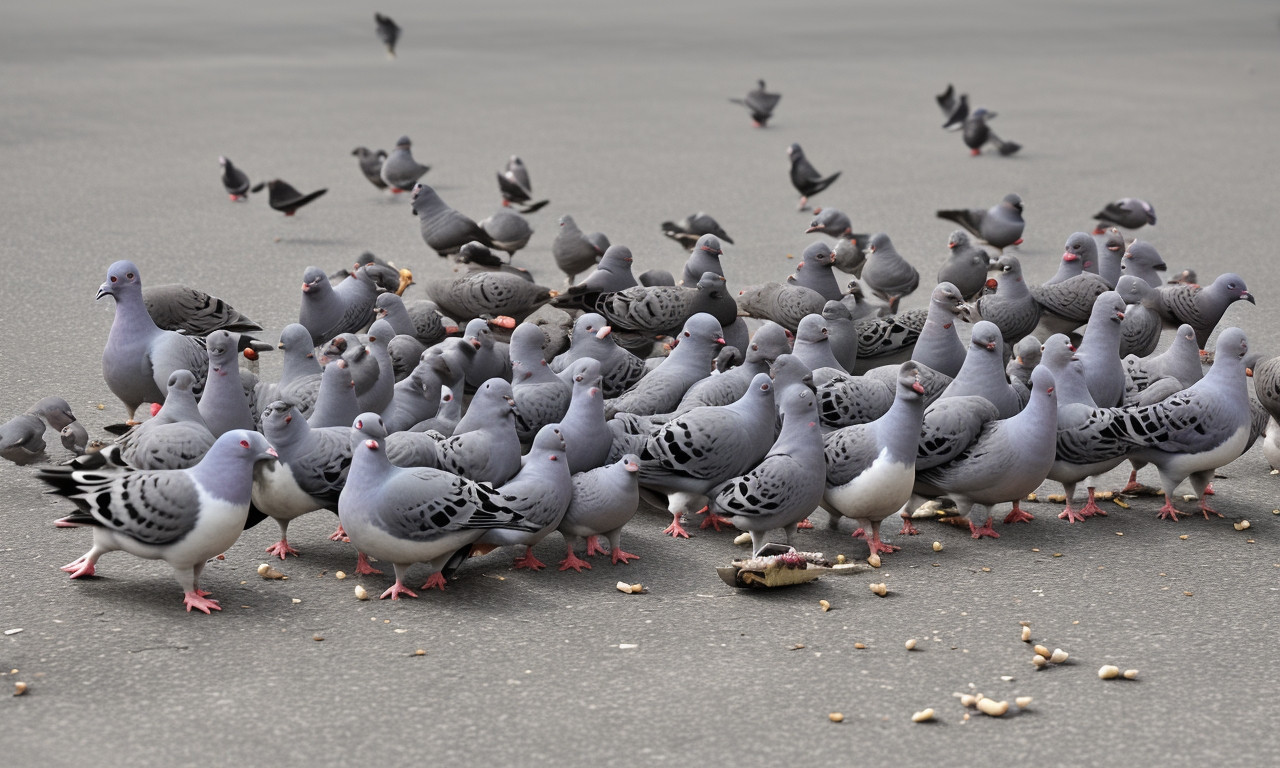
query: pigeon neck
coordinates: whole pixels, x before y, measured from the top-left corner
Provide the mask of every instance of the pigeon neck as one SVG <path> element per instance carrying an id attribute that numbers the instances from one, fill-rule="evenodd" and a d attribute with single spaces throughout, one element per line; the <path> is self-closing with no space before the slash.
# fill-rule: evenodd
<path id="1" fill-rule="evenodd" d="M 312 349 L 288 352 L 284 355 L 280 385 L 294 382 L 306 376 L 319 374 L 323 371 L 316 359 Z"/>
<path id="2" fill-rule="evenodd" d="M 116 302 L 115 319 L 110 333 L 115 334 L 120 327 L 120 334 L 127 334 L 131 338 L 142 337 L 159 334 L 163 331 L 156 324 L 147 310 L 140 289 L 125 288 L 114 295 Z"/>
<path id="3" fill-rule="evenodd" d="M 925 406 L 924 396 L 899 386 L 896 396 L 889 410 L 877 423 L 877 436 L 881 444 L 888 448 L 890 457 L 895 461 L 907 464 L 914 464 L 920 438 L 920 432 Z"/>
<path id="4" fill-rule="evenodd" d="M 249 504 L 253 478 L 252 463 L 246 468 L 247 459 L 239 455 L 243 450 L 237 441 L 220 440 L 210 450 L 200 462 L 188 470 L 205 492 L 220 500 L 235 504 Z"/>
<path id="5" fill-rule="evenodd" d="M 1097 408 L 1096 403 L 1088 389 L 1085 379 L 1082 362 L 1078 361 L 1067 361 L 1065 365 L 1050 365 L 1049 367 L 1055 378 L 1055 391 L 1058 396 L 1058 408 L 1073 404 L 1082 404 L 1092 408 Z"/>

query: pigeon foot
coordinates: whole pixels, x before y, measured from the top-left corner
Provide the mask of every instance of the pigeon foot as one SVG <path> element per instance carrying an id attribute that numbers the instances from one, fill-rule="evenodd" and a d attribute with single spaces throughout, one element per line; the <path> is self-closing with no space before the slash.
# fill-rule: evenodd
<path id="1" fill-rule="evenodd" d="M 298 556 L 298 551 L 288 544 L 286 539 L 282 539 L 265 550 L 267 554 L 278 556 L 280 560 L 285 560 L 288 555 Z"/>
<path id="2" fill-rule="evenodd" d="M 533 555 L 531 546 L 527 546 L 525 555 L 514 560 L 513 567 L 517 569 L 521 569 L 528 568 L 536 571 L 547 567 Z"/>
<path id="3" fill-rule="evenodd" d="M 1011 511 L 1003 520 L 1003 524 L 1012 524 L 1022 522 L 1029 522 L 1035 519 L 1032 514 L 1021 509 L 1019 502 L 1015 502 Z"/>
<path id="4" fill-rule="evenodd" d="M 970 527 L 972 538 L 977 539 L 984 537 L 999 538 L 1000 534 L 994 530 L 992 518 L 988 517 L 984 525 L 980 527 L 976 527 L 970 521 Z"/>
<path id="5" fill-rule="evenodd" d="M 398 579 L 393 586 L 387 589 L 380 597 L 380 599 L 385 599 L 389 597 L 393 600 L 398 600 L 400 595 L 406 595 L 417 599 L 418 595 L 403 585 Z"/>
<path id="6" fill-rule="evenodd" d="M 602 554 L 608 554 L 609 551 L 600 546 L 599 536 L 594 535 L 587 538 L 587 547 L 586 554 L 588 557 Z"/>
<path id="7" fill-rule="evenodd" d="M 420 588 L 422 590 L 437 589 L 444 591 L 447 583 L 445 578 L 441 572 L 437 571 L 431 575 L 428 579 Z"/>
<path id="8" fill-rule="evenodd" d="M 1108 516 L 1105 510 L 1096 504 L 1094 489 L 1089 489 L 1089 495 L 1086 503 L 1081 509 L 1080 514 L 1086 518 L 1091 517 L 1096 515 L 1105 517 Z"/>
<path id="9" fill-rule="evenodd" d="M 1176 522 L 1178 518 L 1179 511 L 1174 506 L 1170 497 L 1166 494 L 1166 499 L 1165 503 L 1158 512 L 1158 517 L 1161 519 L 1171 519 Z"/>
<path id="10" fill-rule="evenodd" d="M 689 534 L 685 528 L 681 525 L 679 516 L 676 516 L 668 527 L 663 530 L 664 534 L 670 535 L 674 538 L 682 537 L 686 538 L 690 538 Z"/>
<path id="11" fill-rule="evenodd" d="M 591 569 L 592 567 L 589 562 L 578 557 L 576 555 L 570 547 L 566 556 L 559 564 L 559 570 L 564 571 L 571 568 L 577 572 L 581 573 L 583 569 Z"/>
<path id="12" fill-rule="evenodd" d="M 70 563 L 61 567 L 61 570 L 70 574 L 70 578 L 74 579 L 91 576 L 95 575 L 95 563 L 86 555 Z"/>
<path id="13" fill-rule="evenodd" d="M 222 610 L 217 600 L 206 598 L 207 592 L 203 593 L 198 590 L 184 592 L 184 604 L 188 613 L 194 608 L 206 614 L 210 614 L 210 610 Z"/>
<path id="14" fill-rule="evenodd" d="M 868 542 L 870 554 L 878 554 L 882 553 L 886 554 L 895 552 L 901 549 L 899 546 L 889 544 L 882 541 L 877 534 Z"/>
<path id="15" fill-rule="evenodd" d="M 329 540 L 334 541 L 340 541 L 345 540 L 347 535 L 342 525 L 340 524 L 335 532 L 329 536 Z"/>
<path id="16" fill-rule="evenodd" d="M 913 524 L 910 517 L 902 515 L 903 523 L 898 535 L 919 535 L 920 531 Z"/>
<path id="17" fill-rule="evenodd" d="M 1059 519 L 1064 519 L 1073 524 L 1076 522 L 1082 522 L 1088 517 L 1082 511 L 1078 512 L 1068 503 L 1062 512 L 1058 516 Z"/>
<path id="18" fill-rule="evenodd" d="M 640 559 L 640 556 L 623 551 L 620 547 L 614 547 L 611 553 L 611 562 L 615 565 L 620 563 L 625 565 L 629 564 L 630 559 Z"/>
<path id="19" fill-rule="evenodd" d="M 358 558 L 355 571 L 359 575 L 382 575 L 382 571 L 373 567 L 369 562 L 367 555 L 362 552 L 358 552 Z"/>
<path id="20" fill-rule="evenodd" d="M 814 526 L 812 522 L 807 518 L 806 518 L 797 524 L 797 529 L 812 529 Z"/>
<path id="21" fill-rule="evenodd" d="M 1223 517 L 1222 513 L 1220 513 L 1208 506 L 1207 502 L 1202 498 L 1198 507 L 1203 514 L 1205 519 L 1208 520 L 1211 513 L 1219 518 Z"/>

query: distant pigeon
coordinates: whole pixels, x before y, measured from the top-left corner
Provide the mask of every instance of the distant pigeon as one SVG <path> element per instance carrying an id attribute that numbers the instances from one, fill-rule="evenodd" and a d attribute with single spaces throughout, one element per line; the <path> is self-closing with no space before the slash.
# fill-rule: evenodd
<path id="1" fill-rule="evenodd" d="M 1019 143 L 1000 139 L 988 126 L 987 121 L 996 117 L 996 113 L 983 108 L 978 108 L 962 121 L 962 127 L 964 144 L 970 148 L 971 155 L 976 156 L 981 154 L 982 148 L 989 143 L 1003 156 L 1009 156 L 1019 151 L 1022 147 Z"/>
<path id="2" fill-rule="evenodd" d="M 710 234 L 715 236 L 719 239 L 730 244 L 734 242 L 715 219 L 706 213 L 700 211 L 675 222 L 665 220 L 660 226 L 664 235 L 674 240 L 687 250 L 692 250 L 703 235 Z"/>
<path id="3" fill-rule="evenodd" d="M 608 246 L 601 247 L 584 234 L 570 215 L 566 214 L 559 218 L 559 230 L 552 245 L 552 252 L 556 264 L 567 277 L 567 285 L 572 285 L 577 275 L 590 269 L 600 260 Z"/>
<path id="4" fill-rule="evenodd" d="M 503 206 L 520 206 L 521 213 L 533 213 L 547 205 L 550 201 L 545 199 L 537 202 L 532 201 L 533 196 L 532 187 L 527 169 L 520 157 L 512 155 L 509 159 L 503 172 L 497 172 L 498 183 L 503 200 Z"/>
<path id="5" fill-rule="evenodd" d="M 1195 329 L 1198 346 L 1203 350 L 1210 335 L 1230 305 L 1237 301 L 1244 300 L 1256 305 L 1256 300 L 1241 277 L 1233 273 L 1224 273 L 1216 278 L 1211 284 L 1203 288 L 1199 285 L 1182 283 L 1162 286 L 1156 289 L 1156 308 L 1168 327 L 1175 327 L 1183 323 L 1191 325 Z"/>
<path id="6" fill-rule="evenodd" d="M 534 232 L 533 228 L 521 214 L 511 210 L 501 209 L 477 224 L 488 235 L 494 248 L 506 252 L 509 256 L 526 247 Z"/>
<path id="7" fill-rule="evenodd" d="M 272 209 L 282 212 L 287 216 L 293 216 L 298 209 L 327 193 L 327 187 L 305 194 L 300 192 L 283 180 L 274 179 L 267 182 L 258 184 L 253 187 L 254 192 L 260 191 L 265 185 L 269 192 L 269 204 Z"/>
<path id="8" fill-rule="evenodd" d="M 954 221 L 984 242 L 1001 251 L 1008 246 L 1021 244 L 1025 223 L 1022 216 L 1023 204 L 1019 195 L 1011 193 L 1004 197 L 1000 203 L 988 209 L 950 209 L 937 211 L 938 218 Z"/>
<path id="9" fill-rule="evenodd" d="M 1141 278 L 1153 288 L 1158 288 L 1166 283 L 1162 276 L 1156 273 L 1167 271 L 1167 266 L 1154 246 L 1144 240 L 1134 240 L 1126 249 L 1122 256 L 1121 265 L 1122 274 L 1135 276 Z M 1193 271 L 1185 270 L 1192 275 L 1191 280 L 1172 280 L 1168 282 L 1196 282 Z"/>
<path id="10" fill-rule="evenodd" d="M 898 305 L 901 299 L 915 291 L 919 284 L 919 272 L 897 252 L 887 233 L 878 233 L 871 238 L 869 245 L 870 254 L 863 269 L 862 280 L 875 295 L 888 303 L 890 314 L 896 314 Z"/>
<path id="11" fill-rule="evenodd" d="M 1150 203 L 1137 198 L 1122 198 L 1108 204 L 1094 216 L 1098 223 L 1093 234 L 1102 234 L 1109 226 L 1115 226 L 1127 229 L 1137 229 L 1149 224 L 1154 226 L 1157 220 L 1154 209 Z"/>
<path id="12" fill-rule="evenodd" d="M 422 237 L 428 246 L 442 257 L 457 253 L 465 244 L 474 240 L 488 246 L 493 246 L 492 238 L 473 220 L 446 204 L 430 186 L 418 182 L 413 188 L 411 210 L 419 217 Z"/>
<path id="13" fill-rule="evenodd" d="M 792 143 L 786 150 L 791 163 L 790 176 L 792 184 L 801 195 L 797 210 L 804 211 L 808 209 L 808 198 L 826 189 L 839 178 L 841 172 L 837 172 L 829 176 L 823 177 L 808 160 L 801 146 L 797 143 Z"/>
<path id="14" fill-rule="evenodd" d="M 941 93 L 934 97 L 945 119 L 943 129 L 961 125 L 968 116 L 969 110 L 967 99 L 967 94 L 961 94 L 957 96 L 953 84 L 948 84 L 947 88 Z"/>
<path id="15" fill-rule="evenodd" d="M 374 151 L 362 146 L 354 148 L 351 154 L 357 158 L 362 173 L 369 182 L 379 189 L 386 189 L 387 185 L 381 176 L 381 170 L 384 162 L 388 156 L 387 152 L 381 149 Z"/>
<path id="16" fill-rule="evenodd" d="M 744 99 L 731 98 L 730 102 L 744 106 L 751 114 L 753 125 L 758 128 L 764 128 L 781 98 L 780 94 L 767 92 L 765 80 L 761 79 L 757 81 L 757 88 L 749 92 Z"/>
<path id="17" fill-rule="evenodd" d="M 412 142 L 408 136 L 401 136 L 397 141 L 395 148 L 383 161 L 380 174 L 382 180 L 394 194 L 413 189 L 418 180 L 430 170 L 430 166 L 423 166 L 415 160 L 411 152 Z"/>
<path id="18" fill-rule="evenodd" d="M 375 12 L 376 33 L 378 38 L 386 47 L 389 58 L 395 58 L 395 48 L 401 32 L 401 28 L 389 17 Z"/>
<path id="19" fill-rule="evenodd" d="M 224 188 L 232 201 L 237 202 L 247 200 L 247 196 L 250 190 L 250 181 L 247 175 L 233 164 L 230 159 L 220 156 L 218 161 L 222 167 L 222 181 Z"/>

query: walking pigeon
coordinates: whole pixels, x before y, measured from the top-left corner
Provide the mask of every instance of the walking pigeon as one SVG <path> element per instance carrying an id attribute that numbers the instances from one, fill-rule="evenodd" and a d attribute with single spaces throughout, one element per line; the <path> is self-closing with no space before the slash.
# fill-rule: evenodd
<path id="1" fill-rule="evenodd" d="M 1001 202 L 988 209 L 949 209 L 937 211 L 937 217 L 955 222 L 982 241 L 1002 252 L 1005 247 L 1021 244 L 1025 223 L 1023 219 L 1023 203 L 1019 195 L 1011 193 L 1004 196 Z"/>
<path id="2" fill-rule="evenodd" d="M 919 284 L 919 275 L 916 269 L 897 252 L 887 234 L 878 233 L 873 235 L 869 243 L 869 254 L 862 275 L 862 281 L 875 295 L 888 303 L 890 314 L 896 314 L 898 305 L 901 299 L 915 291 Z"/>
<path id="3" fill-rule="evenodd" d="M 808 209 L 808 198 L 822 192 L 838 179 L 841 174 L 839 171 L 829 176 L 823 177 L 813 166 L 809 161 L 800 145 L 793 142 L 788 148 L 787 152 L 791 165 L 790 174 L 791 182 L 801 196 L 797 209 L 802 212 Z"/>
<path id="4" fill-rule="evenodd" d="M 511 155 L 503 171 L 497 173 L 497 179 L 504 207 L 513 206 L 521 206 L 521 213 L 533 213 L 547 205 L 551 201 L 545 200 L 533 202 L 532 187 L 526 165 L 519 156 Z"/>
<path id="5" fill-rule="evenodd" d="M 250 181 L 248 176 L 240 169 L 234 165 L 230 159 L 220 156 L 219 161 L 222 168 L 222 181 L 224 188 L 232 202 L 246 201 L 250 190 Z"/>
<path id="6" fill-rule="evenodd" d="M 403 136 L 398 139 L 394 149 L 383 162 L 380 173 L 382 180 L 392 192 L 397 194 L 413 189 L 418 180 L 430 170 L 430 166 L 421 165 L 414 159 L 411 148 L 412 142 L 408 136 Z"/>
<path id="7" fill-rule="evenodd" d="M 419 217 L 421 234 L 425 244 L 443 258 L 456 253 L 466 244 L 472 241 L 478 241 L 487 246 L 494 246 L 491 237 L 473 220 L 446 204 L 431 187 L 419 182 L 412 187 L 412 201 L 411 210 Z"/>
<path id="8" fill-rule="evenodd" d="M 990 111 L 984 108 L 978 108 L 964 119 L 962 125 L 963 139 L 966 146 L 970 148 L 971 155 L 976 156 L 980 154 L 984 145 L 991 144 L 1003 156 L 1009 156 L 1019 151 L 1022 147 L 1016 142 L 1000 139 L 990 128 L 987 121 L 996 117 L 996 113 Z"/>
<path id="9" fill-rule="evenodd" d="M 375 151 L 363 146 L 359 146 L 352 150 L 351 154 L 357 158 L 359 167 L 364 177 L 377 189 L 387 189 L 388 185 L 382 178 L 381 173 L 383 164 L 388 156 L 387 151 L 379 149 Z"/>
<path id="10" fill-rule="evenodd" d="M 312 202 L 327 193 L 327 187 L 308 193 L 304 194 L 283 180 L 273 179 L 267 182 L 256 184 L 251 191 L 258 192 L 265 186 L 269 191 L 268 204 L 274 210 L 282 212 L 286 216 L 294 216 L 298 209 Z"/>
<path id="11" fill-rule="evenodd" d="M 759 79 L 757 83 L 757 87 L 748 93 L 744 99 L 730 98 L 730 102 L 744 106 L 751 114 L 754 127 L 764 128 L 781 98 L 780 94 L 767 92 L 764 79 Z"/>
<path id="12" fill-rule="evenodd" d="M 401 29 L 391 18 L 380 13 L 375 13 L 375 22 L 376 26 L 375 30 L 378 38 L 385 46 L 389 57 L 394 59 L 395 55 L 395 48 L 400 35 Z"/>

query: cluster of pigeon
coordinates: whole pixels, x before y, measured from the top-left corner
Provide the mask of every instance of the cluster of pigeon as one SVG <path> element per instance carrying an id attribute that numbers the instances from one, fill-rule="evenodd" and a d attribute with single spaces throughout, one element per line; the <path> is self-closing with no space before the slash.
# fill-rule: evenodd
<path id="1" fill-rule="evenodd" d="M 835 239 L 812 242 L 786 279 L 732 290 L 724 264 L 728 234 L 702 211 L 661 229 L 690 253 L 680 278 L 658 269 L 634 275 L 631 250 L 562 216 L 551 251 L 568 287 L 554 291 L 510 261 L 533 234 L 523 215 L 539 211 L 524 163 L 514 155 L 498 177 L 504 210 L 478 223 L 451 207 L 420 179 L 427 173 L 403 136 L 392 153 L 356 148 L 361 171 L 376 188 L 409 195 L 426 246 L 466 270 L 421 282 L 427 299 L 405 300 L 413 275 L 369 254 L 334 276 L 315 266 L 303 272 L 298 320 L 280 332 L 281 376 L 266 382 L 239 364 L 271 348 L 253 336 L 263 328 L 218 298 L 186 286 L 143 287 L 140 269 L 129 260 L 112 263 L 97 298 L 113 297 L 116 310 L 102 358 L 104 382 L 129 413 L 114 440 L 92 442 L 64 400 L 48 397 L 0 428 L 0 455 L 24 463 L 46 459 L 46 422 L 77 457 L 37 471 L 38 478 L 78 508 L 56 524 L 92 527 L 93 547 L 62 569 L 75 578 L 93 575 L 100 556 L 118 550 L 171 563 L 190 612 L 221 609 L 198 582 L 205 561 L 231 547 L 244 529 L 270 517 L 281 533 L 267 552 L 282 559 L 299 553 L 287 537 L 290 520 L 325 509 L 339 518 L 332 538 L 354 544 L 359 574 L 379 574 L 370 559 L 393 564 L 396 581 L 381 597 L 417 596 L 406 584 L 411 565 L 426 563 L 431 576 L 419 589 L 442 588 L 468 558 L 516 546 L 515 568 L 541 569 L 532 548 L 555 530 L 566 542 L 560 570 L 592 568 L 586 557 L 605 554 L 617 565 L 638 557 L 621 549 L 620 534 L 645 500 L 672 515 L 664 534 L 688 538 L 687 516 L 703 515 L 702 528 L 730 525 L 749 533 L 756 552 L 781 530 L 788 544 L 820 507 L 832 528 L 851 517 L 873 556 L 899 549 L 881 539 L 881 522 L 899 513 L 904 534 L 916 533 L 912 515 L 930 499 L 950 499 L 975 538 L 996 537 L 991 508 L 1011 502 L 1006 524 L 1034 519 L 1018 503 L 1047 479 L 1063 484 L 1068 502 L 1060 517 L 1073 523 L 1100 514 L 1091 478 L 1127 462 L 1157 467 L 1165 502 L 1159 516 L 1177 520 L 1173 489 L 1189 477 L 1207 519 L 1212 472 L 1245 452 L 1280 412 L 1280 357 L 1257 366 L 1257 397 L 1251 397 L 1246 378 L 1257 362 L 1239 328 L 1221 330 L 1206 374 L 1204 346 L 1231 303 L 1254 300 L 1241 277 L 1227 273 L 1208 284 L 1163 281 L 1164 263 L 1153 245 L 1120 233 L 1156 222 L 1150 203 L 1126 197 L 1098 212 L 1096 232 L 1068 236 L 1057 275 L 1041 285 L 1027 285 L 1011 248 L 1023 235 L 1022 200 L 1012 193 L 990 208 L 943 210 L 936 215 L 958 224 L 926 309 L 898 312 L 899 301 L 919 288 L 920 273 L 884 233 L 856 234 L 846 213 L 819 208 L 805 231 Z M 952 122 L 1009 155 L 1019 147 L 999 140 L 950 88 L 938 101 Z M 792 178 L 805 203 L 840 175 L 820 176 L 792 144 Z M 274 180 L 271 205 L 289 215 L 324 191 L 303 196 Z M 760 85 L 743 102 L 763 127 L 779 100 Z M 234 201 L 249 192 L 248 177 L 223 157 L 223 183 Z M 400 28 L 379 15 L 379 33 L 392 56 Z M 1177 333 L 1166 352 L 1155 354 L 1164 327 Z M 1072 496 L 1087 481 L 1088 502 L 1077 510 Z M 1280 460 L 1280 427 L 1265 441 Z M 967 344 L 957 330 L 972 322 Z"/>

